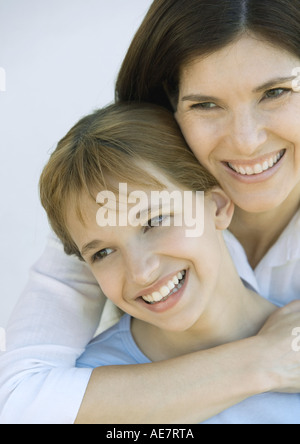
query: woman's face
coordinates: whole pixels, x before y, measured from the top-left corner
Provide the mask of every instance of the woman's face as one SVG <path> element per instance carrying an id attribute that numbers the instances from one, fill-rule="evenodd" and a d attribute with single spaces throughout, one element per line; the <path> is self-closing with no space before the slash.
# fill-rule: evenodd
<path id="1" fill-rule="evenodd" d="M 179 99 L 176 118 L 189 145 L 198 159 L 217 179 L 225 191 L 238 207 L 250 212 L 259 212 L 274 208 L 284 202 L 293 191 L 299 201 L 300 175 L 300 94 L 295 87 L 300 85 L 295 76 L 300 70 L 300 59 L 290 53 L 257 39 L 246 36 L 205 58 L 199 58 L 182 69 L 179 90 Z"/>

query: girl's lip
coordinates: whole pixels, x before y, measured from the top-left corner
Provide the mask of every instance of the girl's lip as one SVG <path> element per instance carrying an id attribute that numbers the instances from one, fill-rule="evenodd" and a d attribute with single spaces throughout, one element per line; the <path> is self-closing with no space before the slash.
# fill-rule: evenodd
<path id="1" fill-rule="evenodd" d="M 137 299 L 143 296 L 145 296 L 159 290 L 162 286 L 167 285 L 167 283 L 170 279 L 178 274 L 178 272 L 182 271 L 184 269 L 182 269 L 175 272 L 171 273 L 158 281 L 155 285 L 152 285 L 152 286 L 145 289 L 144 289 L 142 293 L 140 292 L 133 298 L 136 299 Z"/>
<path id="2" fill-rule="evenodd" d="M 160 313 L 164 312 L 172 308 L 178 303 L 182 296 L 186 288 L 189 276 L 189 271 L 187 268 L 186 272 L 184 282 L 181 288 L 179 289 L 174 293 L 170 294 L 171 295 L 164 300 L 163 300 L 154 304 L 149 304 L 141 297 L 137 298 L 137 302 L 142 303 L 144 307 L 153 312 Z"/>
<path id="3" fill-rule="evenodd" d="M 286 156 L 286 149 L 283 155 L 279 161 L 272 167 L 267 170 L 262 172 L 262 173 L 250 175 L 244 175 L 233 170 L 228 164 L 228 162 L 222 162 L 222 163 L 226 169 L 231 175 L 233 177 L 241 182 L 249 184 L 254 184 L 263 182 L 267 180 L 275 174 L 280 168 L 283 162 L 283 160 Z"/>

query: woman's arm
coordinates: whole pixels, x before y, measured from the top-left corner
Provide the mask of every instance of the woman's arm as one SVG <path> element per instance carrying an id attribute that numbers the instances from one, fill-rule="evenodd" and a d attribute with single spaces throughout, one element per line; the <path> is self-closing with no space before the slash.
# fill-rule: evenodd
<path id="1" fill-rule="evenodd" d="M 287 370 L 282 378 L 272 370 L 287 352 L 286 326 L 287 320 L 300 326 L 299 312 L 291 321 L 288 314 L 275 316 L 260 337 L 249 339 L 207 351 L 160 363 L 133 367 L 128 366 L 99 368 L 94 370 L 75 368 L 75 363 L 96 330 L 104 303 L 98 285 L 83 262 L 65 255 L 60 243 L 53 238 L 48 244 L 43 256 L 32 269 L 29 282 L 15 310 L 7 332 L 7 352 L 0 359 L 0 423 L 73 423 L 77 417 L 77 422 L 116 423 L 139 423 L 152 422 L 156 423 L 197 422 L 209 417 L 249 396 L 269 390 L 282 389 L 289 386 L 295 391 L 299 384 L 294 380 L 288 383 L 291 371 Z M 292 355 L 286 362 L 292 367 Z M 280 320 L 280 328 L 274 328 Z"/>
<path id="2" fill-rule="evenodd" d="M 7 351 L 0 359 L 0 423 L 73 423 L 75 419 L 92 371 L 75 369 L 76 361 L 92 338 L 98 326 L 101 313 L 106 299 L 101 294 L 99 287 L 87 266 L 76 258 L 67 256 L 64 252 L 61 243 L 54 237 L 50 237 L 44 253 L 30 271 L 29 281 L 11 317 L 7 330 Z"/>
<path id="3" fill-rule="evenodd" d="M 76 420 L 77 424 L 94 424 L 98 423 L 115 424 L 129 423 L 138 424 L 168 424 L 199 423 L 240 402 L 246 398 L 266 390 L 264 382 L 255 368 L 254 361 L 257 352 L 255 339 L 251 339 L 174 359 L 157 363 L 134 366 L 130 365 L 98 368 L 93 371 L 83 402 Z"/>
<path id="4" fill-rule="evenodd" d="M 198 423 L 207 419 L 253 395 L 270 391 L 300 392 L 300 352 L 295 352 L 292 347 L 293 339 L 292 332 L 296 325 L 300 326 L 300 300 L 273 314 L 258 336 L 189 355 L 168 361 L 145 365 L 116 367 L 103 367 L 94 370 L 77 418 L 76 423 L 104 423 L 108 424 L 127 423 Z"/>

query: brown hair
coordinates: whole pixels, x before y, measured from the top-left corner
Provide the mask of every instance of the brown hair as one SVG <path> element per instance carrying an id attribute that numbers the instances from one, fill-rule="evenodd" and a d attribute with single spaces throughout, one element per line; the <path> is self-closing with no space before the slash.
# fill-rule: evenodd
<path id="1" fill-rule="evenodd" d="M 56 234 L 61 240 L 67 254 L 75 254 L 81 259 L 80 252 L 70 236 L 67 226 L 67 213 L 70 202 L 74 205 L 78 216 L 83 223 L 83 217 L 80 208 L 80 199 L 89 195 L 96 201 L 95 193 L 106 189 L 116 191 L 109 179 L 155 189 L 161 189 L 165 187 L 143 167 L 145 161 L 157 168 L 172 182 L 187 189 L 195 191 L 208 191 L 217 185 L 217 180 L 201 166 L 187 146 L 172 113 L 161 107 L 148 104 L 117 104 L 97 111 L 79 121 L 58 144 L 43 171 L 40 180 L 40 196 L 42 204 L 46 211 L 51 225 Z"/>
<path id="2" fill-rule="evenodd" d="M 178 100 L 178 92 L 180 69 L 194 57 L 204 56 L 222 48 L 247 31 L 300 57 L 300 0 L 155 0 L 134 38 L 122 65 L 116 84 L 116 100 L 123 101 L 142 101 L 154 103 L 164 106 L 172 110 L 169 98 L 176 104 Z"/>

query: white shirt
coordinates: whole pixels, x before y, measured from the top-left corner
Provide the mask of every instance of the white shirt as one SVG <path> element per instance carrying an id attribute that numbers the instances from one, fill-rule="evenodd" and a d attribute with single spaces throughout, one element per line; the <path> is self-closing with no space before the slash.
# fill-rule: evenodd
<path id="1" fill-rule="evenodd" d="M 74 257 L 66 256 L 59 241 L 51 237 L 43 255 L 30 271 L 29 281 L 15 309 L 7 330 L 7 352 L 0 357 L 0 424 L 41 424 L 70 424 L 74 422 L 81 404 L 92 370 L 75 368 L 76 361 L 96 332 L 105 301 L 94 278 L 86 265 Z M 300 292 L 300 211 L 293 219 L 280 238 L 253 272 L 249 265 L 244 250 L 234 236 L 228 232 L 224 233 L 226 241 L 242 279 L 259 293 L 282 305 L 299 298 Z M 119 320 L 115 312 L 113 317 L 108 309 L 105 328 Z"/>

